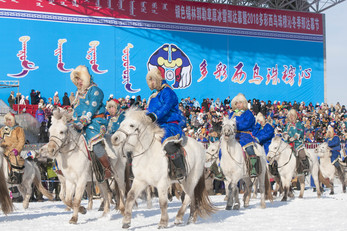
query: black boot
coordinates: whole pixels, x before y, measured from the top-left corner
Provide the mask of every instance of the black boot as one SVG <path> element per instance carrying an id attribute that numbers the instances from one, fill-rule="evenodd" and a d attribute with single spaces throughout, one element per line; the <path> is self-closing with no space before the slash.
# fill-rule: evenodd
<path id="1" fill-rule="evenodd" d="M 164 149 L 166 152 L 171 162 L 173 163 L 174 167 L 173 171 L 173 175 L 175 179 L 179 180 L 183 179 L 186 175 L 186 171 L 184 159 L 184 156 L 181 149 L 181 145 L 178 143 L 173 142 L 169 142 L 165 145 Z"/>
<path id="2" fill-rule="evenodd" d="M 301 162 L 303 170 L 303 172 L 305 175 L 306 176 L 308 175 L 309 171 L 309 161 L 307 157 L 304 158 L 306 159 L 302 159 Z"/>
<path id="3" fill-rule="evenodd" d="M 245 148 L 245 150 L 249 157 L 250 161 L 250 177 L 257 177 L 259 174 L 259 157 L 257 157 L 254 151 L 254 149 L 253 145 L 249 146 L 250 147 Z"/>
<path id="4" fill-rule="evenodd" d="M 20 173 L 16 171 L 11 171 L 9 175 L 8 183 L 11 184 L 21 184 L 22 180 L 22 173 Z"/>

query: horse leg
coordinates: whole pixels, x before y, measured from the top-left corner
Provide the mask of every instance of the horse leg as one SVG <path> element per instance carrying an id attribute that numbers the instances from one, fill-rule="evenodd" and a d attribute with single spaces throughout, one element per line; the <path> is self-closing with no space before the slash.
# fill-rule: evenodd
<path id="1" fill-rule="evenodd" d="M 300 184 L 300 191 L 299 198 L 303 198 L 305 187 L 305 176 L 303 175 L 299 176 L 298 175 L 298 179 Z"/>
<path id="2" fill-rule="evenodd" d="M 258 186 L 259 185 L 258 182 L 258 177 L 253 184 L 253 193 L 252 198 L 255 199 L 257 198 L 257 194 Z"/>
<path id="3" fill-rule="evenodd" d="M 334 195 L 334 183 L 333 182 L 329 183 L 331 184 L 330 191 L 330 195 Z"/>
<path id="4" fill-rule="evenodd" d="M 179 225 L 183 224 L 183 217 L 188 206 L 191 202 L 191 198 L 190 197 L 191 193 L 186 193 L 184 199 L 180 208 L 177 213 L 174 223 L 175 225 Z M 190 186 L 185 187 L 181 186 L 184 193 L 185 192 L 189 190 L 185 189 Z"/>
<path id="5" fill-rule="evenodd" d="M 103 202 L 104 206 L 103 211 L 103 215 L 101 216 L 106 216 L 106 214 L 108 214 L 110 210 L 110 194 L 107 181 L 104 182 L 100 184 L 99 185 L 100 191 L 101 189 L 101 194 L 103 198 Z"/>
<path id="6" fill-rule="evenodd" d="M 289 188 L 286 186 L 284 186 L 283 189 L 284 193 L 283 191 L 283 199 L 282 197 L 281 201 L 287 201 L 288 193 Z"/>
<path id="7" fill-rule="evenodd" d="M 75 192 L 73 201 L 72 205 L 73 211 L 73 215 L 69 222 L 71 224 L 76 224 L 78 220 L 78 213 L 84 214 L 87 212 L 85 208 L 82 206 L 80 206 L 81 200 L 85 189 L 86 183 L 87 182 L 83 180 L 79 182 L 75 188 Z"/>
<path id="8" fill-rule="evenodd" d="M 122 222 L 122 228 L 126 229 L 129 228 L 131 223 L 132 209 L 134 205 L 135 201 L 140 193 L 144 190 L 147 185 L 134 178 L 134 180 L 131 188 L 129 192 L 128 193 L 126 202 L 125 206 L 125 210 L 124 215 Z"/>
<path id="9" fill-rule="evenodd" d="M 151 192 L 151 188 L 149 185 L 146 189 L 146 197 L 147 205 L 147 209 L 151 209 L 152 207 L 152 201 Z"/>
<path id="10" fill-rule="evenodd" d="M 259 189 L 261 197 L 261 208 L 265 209 L 266 208 L 265 197 L 265 179 L 266 169 L 264 171 L 264 168 L 261 174 L 258 178 Z"/>
<path id="11" fill-rule="evenodd" d="M 26 209 L 27 209 L 29 205 L 29 201 L 31 197 L 32 193 L 32 181 L 26 181 L 23 186 L 23 182 L 18 188 L 23 197 L 23 208 Z"/>
<path id="12" fill-rule="evenodd" d="M 224 181 L 224 185 L 226 186 L 225 189 L 225 196 L 224 201 L 228 201 L 229 189 L 228 185 L 230 184 L 229 181 L 225 180 Z"/>
<path id="13" fill-rule="evenodd" d="M 244 206 L 245 208 L 249 207 L 249 203 L 251 196 L 251 189 L 252 183 L 249 178 L 245 180 L 245 186 L 243 198 Z M 238 198 L 238 195 L 237 196 Z"/>
<path id="14" fill-rule="evenodd" d="M 228 194 L 226 195 L 227 199 L 227 204 L 225 209 L 227 210 L 231 210 L 234 202 L 233 199 L 234 199 L 233 196 L 233 192 L 232 192 L 235 187 L 237 187 L 236 184 L 233 188 L 232 183 L 228 183 L 230 184 L 225 188 L 228 188 Z"/>
<path id="15" fill-rule="evenodd" d="M 168 214 L 167 210 L 168 204 L 168 196 L 167 192 L 169 185 L 166 184 L 166 182 L 162 182 L 164 183 L 158 185 L 157 187 L 158 191 L 159 203 L 161 211 L 161 218 L 159 223 L 158 226 L 159 229 L 163 228 L 167 228 L 168 224 Z"/>
<path id="16" fill-rule="evenodd" d="M 320 184 L 319 180 L 318 173 L 319 170 L 315 171 L 317 172 L 313 172 L 313 171 L 311 172 L 313 180 L 314 180 L 314 184 L 316 185 L 317 197 L 320 198 L 321 196 Z"/>
<path id="17" fill-rule="evenodd" d="M 93 183 L 89 181 L 88 183 L 87 181 L 86 189 L 85 189 L 87 194 L 88 200 L 88 205 L 87 210 L 92 210 L 93 204 L 93 195 L 92 191 Z"/>

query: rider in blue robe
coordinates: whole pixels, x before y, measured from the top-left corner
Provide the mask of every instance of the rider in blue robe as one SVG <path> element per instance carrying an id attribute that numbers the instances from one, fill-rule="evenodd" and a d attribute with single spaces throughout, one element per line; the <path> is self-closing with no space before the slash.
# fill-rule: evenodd
<path id="1" fill-rule="evenodd" d="M 255 123 L 255 119 L 253 114 L 248 108 L 248 102 L 243 94 L 239 93 L 238 95 L 234 97 L 231 103 L 233 111 L 230 115 L 228 119 L 236 118 L 237 133 L 236 137 L 239 141 L 241 145 L 248 155 L 250 160 L 251 167 L 250 172 L 250 177 L 256 177 L 259 173 L 259 159 L 256 155 L 254 149 L 255 142 L 255 138 L 252 134 L 253 128 Z"/>
<path id="2" fill-rule="evenodd" d="M 271 141 L 274 136 L 274 128 L 268 123 L 266 123 L 265 119 L 261 112 L 259 112 L 256 119 L 257 122 L 255 126 L 254 125 L 254 129 L 252 132 L 259 144 L 263 146 L 266 154 L 266 156 L 269 150 L 269 146 L 271 143 Z"/>
<path id="3" fill-rule="evenodd" d="M 124 120 L 125 116 L 125 113 L 123 109 L 121 107 L 120 109 L 120 104 L 118 100 L 116 99 L 111 99 L 113 100 L 109 100 L 106 104 L 106 110 L 107 108 L 106 117 L 108 122 L 107 131 L 106 133 L 109 134 L 113 134 L 117 131 L 120 126 L 120 123 Z"/>
<path id="4" fill-rule="evenodd" d="M 163 75 L 158 68 L 152 68 L 148 73 L 146 78 L 148 86 L 152 90 L 156 90 L 150 97 L 148 103 L 147 114 L 153 122 L 156 122 L 165 132 L 162 141 L 165 150 L 168 156 L 172 161 L 176 168 L 175 175 L 176 179 L 182 179 L 186 176 L 186 172 L 183 153 L 182 153 L 180 140 L 184 135 L 182 128 L 185 124 L 185 119 L 182 113 L 178 108 L 179 102 L 176 94 L 163 78 Z"/>
<path id="5" fill-rule="evenodd" d="M 107 121 L 105 117 L 105 108 L 103 101 L 104 96 L 103 92 L 93 81 L 86 67 L 81 65 L 71 72 L 70 76 L 72 81 L 77 87 L 76 97 L 72 105 L 74 109 L 72 119 L 73 119 L 75 128 L 83 134 L 87 143 L 88 149 L 94 153 L 104 168 L 104 179 L 107 179 L 111 177 L 111 172 L 110 163 L 103 144 L 102 141 L 106 132 Z"/>
<path id="6" fill-rule="evenodd" d="M 326 135 L 326 140 L 325 138 L 324 142 L 327 142 L 329 147 L 331 148 L 331 162 L 336 168 L 340 179 L 343 183 L 345 180 L 345 176 L 344 171 L 341 167 L 340 162 L 339 164 L 339 159 L 341 156 L 340 152 L 341 148 L 340 144 L 340 140 L 339 136 L 335 133 L 334 128 L 330 125 L 329 124 Z M 346 187 L 342 190 L 345 192 L 346 191 Z"/>

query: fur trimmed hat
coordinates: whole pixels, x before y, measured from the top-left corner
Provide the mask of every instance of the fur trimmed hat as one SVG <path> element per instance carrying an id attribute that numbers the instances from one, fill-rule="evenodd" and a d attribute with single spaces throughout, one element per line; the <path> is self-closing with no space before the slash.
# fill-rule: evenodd
<path id="1" fill-rule="evenodd" d="M 149 87 L 149 79 L 154 79 L 156 81 L 156 85 L 155 87 L 156 89 L 160 88 L 162 81 L 163 80 L 165 79 L 163 75 L 160 70 L 156 67 L 155 67 L 151 69 L 150 69 L 146 76 L 146 80 Z"/>
<path id="2" fill-rule="evenodd" d="M 264 123 L 266 122 L 264 115 L 260 112 L 259 112 L 256 117 L 256 121 L 261 124 L 261 122 L 265 122 Z"/>
<path id="3" fill-rule="evenodd" d="M 13 113 L 9 112 L 4 116 L 5 121 L 6 120 L 9 119 L 10 120 L 15 124 L 16 123 L 15 116 Z"/>
<path id="4" fill-rule="evenodd" d="M 83 91 L 89 87 L 91 83 L 91 77 L 88 70 L 86 66 L 82 65 L 80 65 L 77 67 L 71 72 L 70 77 L 73 83 L 77 86 L 77 78 L 80 78 L 83 82 L 83 84 L 82 89 L 78 89 Z"/>
<path id="5" fill-rule="evenodd" d="M 233 110 L 237 109 L 236 104 L 238 102 L 242 102 L 243 106 L 243 108 L 241 109 L 246 110 L 248 109 L 248 102 L 244 94 L 240 93 L 234 97 L 231 102 L 231 105 Z"/>
<path id="6" fill-rule="evenodd" d="M 287 117 L 288 119 L 291 114 L 294 118 L 296 122 L 298 116 L 297 114 L 297 111 L 294 109 L 292 109 L 288 112 Z"/>
<path id="7" fill-rule="evenodd" d="M 109 109 L 111 107 L 117 107 L 121 104 L 120 103 L 117 99 L 112 99 L 106 102 L 106 109 Z"/>

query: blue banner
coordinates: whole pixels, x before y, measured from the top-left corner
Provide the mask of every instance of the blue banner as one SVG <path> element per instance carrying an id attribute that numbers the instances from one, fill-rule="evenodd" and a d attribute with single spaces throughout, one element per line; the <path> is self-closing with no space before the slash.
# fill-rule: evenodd
<path id="1" fill-rule="evenodd" d="M 39 90 L 44 98 L 52 97 L 57 90 L 61 98 L 65 92 L 74 92 L 76 89 L 70 79 L 71 70 L 81 64 L 87 66 L 94 80 L 104 91 L 106 100 L 110 94 L 120 97 L 139 95 L 146 99 L 151 93 L 145 79 L 148 70 L 154 67 L 161 69 L 167 80 L 180 98 L 193 97 L 201 101 L 205 98 L 223 99 L 228 96 L 232 97 L 241 92 L 249 99 L 291 101 L 324 102 L 324 82 L 323 37 L 279 32 L 261 32 L 253 30 L 238 30 L 238 34 L 231 30 L 216 31 L 203 27 L 193 32 L 189 26 L 183 28 L 157 29 L 155 23 L 148 22 L 137 26 L 113 26 L 106 23 L 97 24 L 73 23 L 74 19 L 71 17 L 65 22 L 6 18 L 1 18 L 0 45 L 1 80 L 20 80 L 19 91 L 27 97 L 32 89 Z M 0 96 L 6 103 L 12 89 L 1 89 Z"/>

